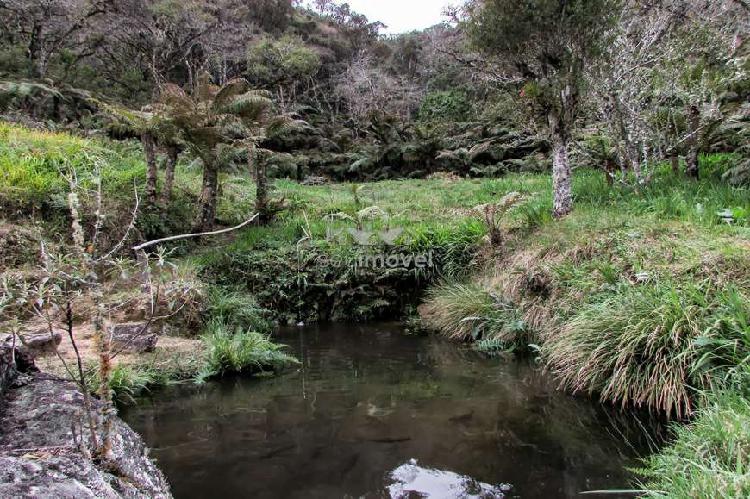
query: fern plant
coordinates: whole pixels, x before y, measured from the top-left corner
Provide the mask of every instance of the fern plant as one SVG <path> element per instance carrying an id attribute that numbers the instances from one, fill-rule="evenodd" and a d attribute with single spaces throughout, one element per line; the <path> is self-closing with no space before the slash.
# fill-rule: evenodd
<path id="1" fill-rule="evenodd" d="M 163 111 L 181 132 L 186 143 L 203 162 L 203 181 L 199 200 L 201 209 L 194 227 L 198 230 L 208 230 L 213 226 L 216 212 L 219 163 L 219 147 L 223 144 L 238 144 L 248 147 L 251 166 L 256 158 L 257 146 L 267 137 L 286 129 L 293 122 L 289 117 L 273 115 L 273 101 L 267 91 L 251 89 L 247 81 L 241 78 L 232 80 L 221 86 L 215 85 L 208 74 L 204 73 L 199 77 L 192 94 L 176 85 L 169 84 L 164 87 L 160 105 Z M 263 162 L 258 162 L 254 168 L 257 185 L 256 207 L 260 213 L 267 211 L 267 178 Z"/>

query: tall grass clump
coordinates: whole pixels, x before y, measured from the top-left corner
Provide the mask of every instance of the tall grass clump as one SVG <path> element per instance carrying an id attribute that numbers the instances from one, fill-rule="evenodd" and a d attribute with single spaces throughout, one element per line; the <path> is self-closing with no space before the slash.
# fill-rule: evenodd
<path id="1" fill-rule="evenodd" d="M 135 399 L 154 387 L 164 385 L 168 383 L 167 377 L 152 366 L 136 365 L 131 365 L 119 363 L 112 369 L 109 381 L 109 387 L 114 401 L 122 405 L 135 405 Z M 88 386 L 99 386 L 99 368 L 91 363 L 84 367 Z"/>
<path id="2" fill-rule="evenodd" d="M 646 480 L 642 485 L 645 497 L 660 498 L 673 497 L 702 499 L 750 497 L 750 400 L 744 395 L 734 392 L 725 392 L 710 396 L 708 404 L 697 413 L 697 418 L 688 425 L 674 425 L 675 438 L 673 443 L 645 461 L 645 469 L 637 470 Z"/>
<path id="3" fill-rule="evenodd" d="M 424 224 L 411 227 L 408 233 L 409 242 L 404 249 L 411 252 L 420 253 L 432 251 L 438 262 L 440 273 L 449 278 L 464 275 L 471 266 L 482 240 L 487 233 L 487 228 L 478 220 L 468 219 L 456 224 Z"/>
<path id="4" fill-rule="evenodd" d="M 208 331 L 203 338 L 207 348 L 206 357 L 206 365 L 198 377 L 199 382 L 208 378 L 221 376 L 234 373 L 241 374 L 254 374 L 267 371 L 278 371 L 292 364 L 298 363 L 297 359 L 283 351 L 285 347 L 272 342 L 267 335 L 239 328 L 234 328 L 219 319 L 215 319 L 208 324 Z"/>
<path id="5" fill-rule="evenodd" d="M 127 405 L 135 403 L 135 397 L 141 395 L 145 392 L 152 386 L 158 384 L 159 377 L 153 370 L 144 368 L 137 368 L 121 364 L 118 364 L 113 368 L 109 382 L 109 386 L 113 393 L 113 397 L 118 403 Z"/>
<path id="6" fill-rule="evenodd" d="M 555 334 L 550 335 L 544 347 L 548 367 L 561 381 L 564 387 L 574 392 L 598 393 L 602 400 L 626 406 L 644 407 L 681 418 L 692 414 L 700 391 L 714 386 L 750 353 L 750 337 L 747 326 L 749 306 L 736 289 L 718 290 L 710 282 L 678 284 L 665 283 L 626 287 L 599 302 L 585 306 Z"/>
<path id="7" fill-rule="evenodd" d="M 433 288 L 429 291 L 423 314 L 423 320 L 426 326 L 451 339 L 463 341 L 491 341 L 496 349 L 498 344 L 502 344 L 505 349 L 516 349 L 525 350 L 531 341 L 528 329 L 513 305 L 487 291 L 479 285 L 471 283 L 446 283 Z"/>
<path id="8" fill-rule="evenodd" d="M 267 311 L 260 306 L 254 296 L 240 289 L 231 287 L 213 286 L 209 290 L 206 310 L 209 320 L 216 319 L 227 326 L 243 328 L 265 334 L 269 334 L 272 330 L 272 324 L 267 315 Z"/>

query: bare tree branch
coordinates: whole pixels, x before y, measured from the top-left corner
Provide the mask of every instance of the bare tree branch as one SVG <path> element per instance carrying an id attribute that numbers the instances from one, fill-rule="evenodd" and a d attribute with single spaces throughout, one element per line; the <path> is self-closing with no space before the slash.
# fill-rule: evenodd
<path id="1" fill-rule="evenodd" d="M 184 234 L 160 239 L 147 242 L 132 248 L 136 253 L 150 247 L 167 242 L 192 238 L 207 236 L 212 236 L 219 235 L 235 231 L 243 228 L 249 225 L 258 219 L 259 215 L 257 212 L 254 216 L 237 226 L 230 228 L 214 231 L 198 233 Z"/>

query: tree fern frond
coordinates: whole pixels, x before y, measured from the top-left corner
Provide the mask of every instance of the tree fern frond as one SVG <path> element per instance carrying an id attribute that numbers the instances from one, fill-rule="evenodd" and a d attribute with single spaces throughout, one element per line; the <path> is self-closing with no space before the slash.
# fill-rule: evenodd
<path id="1" fill-rule="evenodd" d="M 262 93 L 257 91 L 249 91 L 235 97 L 218 109 L 219 112 L 238 116 L 246 120 L 253 121 L 258 121 L 272 108 L 273 104 L 272 100 Z"/>
<path id="2" fill-rule="evenodd" d="M 233 98 L 246 92 L 250 89 L 250 84 L 245 78 L 237 78 L 229 81 L 219 90 L 214 99 L 214 106 L 217 108 L 221 108 L 233 99 Z"/>
<path id="3" fill-rule="evenodd" d="M 281 115 L 273 118 L 268 122 L 266 129 L 266 135 L 271 138 L 276 137 L 290 131 L 302 129 L 310 124 L 302 120 L 294 119 L 288 116 Z"/>

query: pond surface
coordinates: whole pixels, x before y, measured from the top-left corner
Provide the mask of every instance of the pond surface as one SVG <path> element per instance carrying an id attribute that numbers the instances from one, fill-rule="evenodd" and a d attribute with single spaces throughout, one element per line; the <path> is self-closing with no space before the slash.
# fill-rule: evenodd
<path id="1" fill-rule="evenodd" d="M 230 379 L 200 387 L 186 386 L 161 391 L 123 412 L 124 419 L 144 437 L 177 498 L 247 497 L 258 498 L 473 498 L 518 497 L 535 498 L 577 497 L 581 491 L 630 488 L 632 477 L 623 467 L 639 464 L 634 458 L 647 449 L 638 441 L 647 440 L 642 431 L 625 430 L 625 416 L 603 410 L 598 404 L 560 394 L 539 369 L 519 360 L 489 359 L 440 339 L 403 336 L 399 324 L 335 325 L 284 330 L 277 337 L 303 362 L 299 369 L 272 379 Z"/>

